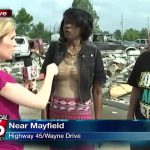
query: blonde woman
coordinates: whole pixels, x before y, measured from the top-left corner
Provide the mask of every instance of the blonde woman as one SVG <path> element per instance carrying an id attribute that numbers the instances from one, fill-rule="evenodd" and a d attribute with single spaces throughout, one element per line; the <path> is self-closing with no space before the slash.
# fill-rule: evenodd
<path id="1" fill-rule="evenodd" d="M 7 114 L 9 115 L 9 119 L 15 120 L 20 119 L 19 112 L 19 105 L 22 105 L 27 107 L 41 109 L 45 108 L 46 105 L 49 99 L 51 88 L 53 78 L 58 72 L 57 66 L 53 63 L 53 64 L 48 65 L 46 69 L 46 75 L 45 79 L 41 88 L 37 94 L 34 94 L 24 87 L 16 82 L 15 78 L 13 77 L 9 74 L 1 70 L 0 71 L 0 114 Z M 16 35 L 16 31 L 15 33 L 16 26 L 14 20 L 10 18 L 0 18 L 0 61 L 12 59 L 12 54 L 13 50 L 16 45 L 16 43 L 14 38 Z M 24 146 L 15 143 L 9 142 L 1 142 L 0 145 L 0 150 L 22 150 Z"/>

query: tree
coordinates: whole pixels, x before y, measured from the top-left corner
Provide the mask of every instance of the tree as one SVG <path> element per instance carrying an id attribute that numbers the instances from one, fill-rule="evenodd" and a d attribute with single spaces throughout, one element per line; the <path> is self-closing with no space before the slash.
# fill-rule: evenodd
<path id="1" fill-rule="evenodd" d="M 44 41 L 45 41 L 49 42 L 51 39 L 52 32 L 46 29 L 44 31 L 43 37 Z"/>
<path id="2" fill-rule="evenodd" d="M 139 31 L 132 28 L 129 29 L 124 32 L 123 39 L 126 40 L 133 41 L 139 38 L 140 36 L 140 32 Z"/>
<path id="3" fill-rule="evenodd" d="M 32 38 L 41 38 L 46 41 L 50 41 L 51 34 L 52 33 L 44 28 L 44 24 L 41 22 L 37 23 L 39 24 L 33 25 L 32 29 L 29 33 L 29 37 Z"/>
<path id="4" fill-rule="evenodd" d="M 17 25 L 17 29 L 16 30 L 17 34 L 24 35 L 28 35 L 28 33 L 30 30 L 33 24 L 32 23 L 33 19 L 32 15 L 28 14 L 25 9 L 26 8 L 21 8 L 23 9 L 19 10 L 17 15 L 15 16 L 14 14 L 14 18 L 15 20 Z"/>
<path id="5" fill-rule="evenodd" d="M 110 34 L 110 32 L 108 31 L 101 31 L 99 32 L 105 35 L 106 34 Z"/>
<path id="6" fill-rule="evenodd" d="M 120 40 L 121 38 L 121 32 L 118 28 L 114 33 L 114 35 L 116 35 Z"/>
<path id="7" fill-rule="evenodd" d="M 41 38 L 43 36 L 44 30 L 44 24 L 41 22 L 40 21 L 37 25 L 33 25 L 31 32 L 29 32 L 29 37 L 34 38 Z"/>
<path id="8" fill-rule="evenodd" d="M 140 32 L 140 38 L 143 39 L 148 38 L 148 32 L 147 28 L 143 28 Z"/>
<path id="9" fill-rule="evenodd" d="M 79 8 L 88 12 L 92 15 L 94 22 L 94 32 L 99 32 L 100 30 L 98 23 L 99 19 L 98 15 L 97 14 L 90 1 L 91 0 L 74 0 L 72 4 L 72 7 L 75 8 Z"/>

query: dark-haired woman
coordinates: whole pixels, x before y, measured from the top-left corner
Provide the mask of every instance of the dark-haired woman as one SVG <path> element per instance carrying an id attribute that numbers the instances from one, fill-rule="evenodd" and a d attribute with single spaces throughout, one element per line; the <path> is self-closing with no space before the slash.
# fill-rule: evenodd
<path id="1" fill-rule="evenodd" d="M 51 119 L 67 119 L 76 120 L 81 119 L 85 120 L 90 119 L 100 119 L 102 112 L 102 86 L 106 79 L 102 60 L 100 52 L 94 44 L 88 42 L 88 38 L 89 38 L 92 32 L 93 28 L 93 19 L 89 13 L 80 9 L 70 8 L 65 11 L 63 15 L 63 19 L 61 23 L 60 32 L 60 41 L 52 43 L 50 46 L 41 70 L 41 76 L 45 74 L 46 66 L 54 61 L 58 66 L 58 76 L 54 79 L 53 88 L 53 93 L 52 93 L 49 107 L 48 116 Z M 94 115 L 92 107 L 94 103 Z"/>

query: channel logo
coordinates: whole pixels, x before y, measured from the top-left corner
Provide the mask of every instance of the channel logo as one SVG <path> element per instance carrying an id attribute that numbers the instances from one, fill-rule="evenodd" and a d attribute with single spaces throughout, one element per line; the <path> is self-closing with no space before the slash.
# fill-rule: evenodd
<path id="1" fill-rule="evenodd" d="M 0 115 L 0 141 L 5 139 L 5 135 L 8 121 L 8 115 Z"/>
<path id="2" fill-rule="evenodd" d="M 12 10 L 8 9 L 0 9 L 0 17 L 12 17 Z"/>

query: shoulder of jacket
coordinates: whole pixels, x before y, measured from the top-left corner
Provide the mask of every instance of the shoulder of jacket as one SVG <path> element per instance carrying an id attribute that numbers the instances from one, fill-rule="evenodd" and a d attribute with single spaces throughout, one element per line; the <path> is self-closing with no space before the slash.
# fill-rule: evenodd
<path id="1" fill-rule="evenodd" d="M 59 50 L 60 45 L 60 41 L 54 41 L 50 43 L 49 50 L 56 51 L 58 48 Z"/>
<path id="2" fill-rule="evenodd" d="M 92 42 L 85 42 L 85 45 L 90 48 L 97 49 L 97 46 Z"/>
<path id="3" fill-rule="evenodd" d="M 52 46 L 57 45 L 61 42 L 59 41 L 54 41 L 49 44 Z"/>
<path id="4" fill-rule="evenodd" d="M 86 48 L 91 51 L 95 51 L 93 52 L 96 53 L 98 52 L 97 46 L 92 42 L 86 42 L 85 45 Z"/>

